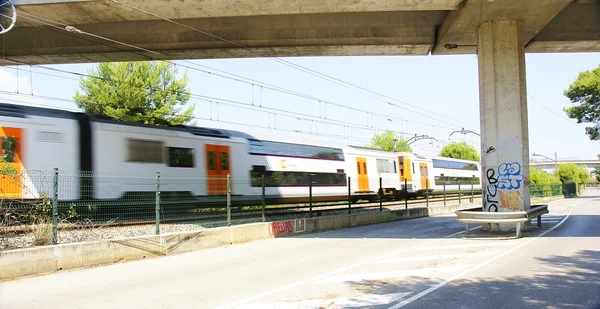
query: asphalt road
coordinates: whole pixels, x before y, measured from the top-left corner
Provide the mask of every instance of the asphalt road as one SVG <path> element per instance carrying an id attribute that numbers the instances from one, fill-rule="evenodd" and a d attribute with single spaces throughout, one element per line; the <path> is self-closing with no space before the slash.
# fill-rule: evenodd
<path id="1" fill-rule="evenodd" d="M 0 309 L 30 308 L 271 308 L 582 308 L 590 308 L 595 303 L 600 304 L 600 189 L 588 189 L 584 197 L 550 202 L 550 215 L 544 215 L 542 228 L 534 226 L 519 239 L 512 239 L 513 233 L 501 235 L 482 232 L 476 225 L 469 237 L 463 234 L 464 225 L 455 221 L 452 215 L 367 226 L 296 237 L 274 239 L 201 251 L 180 255 L 82 270 L 76 270 L 6 282 L 0 285 Z"/>

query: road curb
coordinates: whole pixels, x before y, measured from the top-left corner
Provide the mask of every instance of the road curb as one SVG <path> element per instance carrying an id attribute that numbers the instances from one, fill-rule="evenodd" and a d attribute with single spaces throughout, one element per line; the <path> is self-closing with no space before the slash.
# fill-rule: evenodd
<path id="1" fill-rule="evenodd" d="M 73 243 L 12 250 L 0 252 L 0 280 L 9 280 L 29 276 L 51 273 L 64 270 L 90 267 L 176 254 L 265 239 L 315 233 L 358 226 L 448 214 L 452 214 L 457 210 L 469 209 L 479 206 L 474 204 L 423 207 L 379 212 L 369 212 L 352 214 L 270 222 L 245 224 L 228 227 L 211 228 L 198 231 L 170 233 L 161 235 L 142 236 L 77 243 Z"/>

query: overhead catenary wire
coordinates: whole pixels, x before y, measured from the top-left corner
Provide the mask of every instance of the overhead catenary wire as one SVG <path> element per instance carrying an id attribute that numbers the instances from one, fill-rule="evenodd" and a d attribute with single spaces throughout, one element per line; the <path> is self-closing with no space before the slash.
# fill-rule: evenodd
<path id="1" fill-rule="evenodd" d="M 231 106 L 235 108 L 241 108 L 253 110 L 281 117 L 287 117 L 293 119 L 309 121 L 329 125 L 338 126 L 342 128 L 351 128 L 373 132 L 382 131 L 385 129 L 379 128 L 374 128 L 348 123 L 340 123 L 318 119 L 311 119 L 307 117 L 316 117 L 314 116 L 305 116 L 308 118 L 298 117 L 298 114 L 290 113 L 286 114 L 284 110 L 261 110 L 261 107 L 254 105 L 254 106 L 243 103 L 225 99 L 203 97 L 195 99 L 211 103 L 215 103 L 226 106 Z M 0 90 L 0 94 L 5 95 L 13 96 L 30 97 L 70 103 L 75 103 L 75 101 L 70 99 L 47 96 L 16 93 L 4 90 Z M 221 119 L 216 119 L 193 116 L 192 118 L 196 120 L 217 121 L 223 123 L 227 123 L 248 126 L 252 127 L 252 126 L 269 129 L 270 127 L 257 126 L 238 122 L 225 121 Z M 285 131 L 292 132 L 329 137 L 344 137 L 341 135 L 332 136 L 331 134 L 313 133 L 303 131 L 289 130 Z M 399 132 L 391 130 L 395 133 L 402 135 L 410 135 L 414 133 Z M 161 113 L 164 116 L 180 116 L 179 114 Z M 62 108 L 57 106 L 51 106 L 39 104 L 40 106 L 54 108 Z M 23 101 L 19 101 L 28 104 L 37 104 L 31 102 Z M 284 130 L 280 128 L 270 128 L 277 130 Z"/>
<path id="2" fill-rule="evenodd" d="M 442 128 L 451 130 L 455 128 L 430 124 L 391 116 L 379 113 L 369 111 L 346 106 L 341 104 L 328 102 L 329 101 L 319 100 L 320 103 L 328 103 L 333 106 L 335 106 L 358 112 L 363 112 L 371 115 L 371 116 L 375 115 L 384 119 L 391 122 L 396 122 L 396 121 L 413 123 L 421 125 Z M 105 82 L 120 83 L 125 83 L 125 81 L 120 81 L 109 78 L 96 76 L 82 73 L 58 69 L 41 65 L 35 67 L 53 71 L 60 72 L 66 74 L 72 74 L 81 77 L 94 78 Z M 43 74 L 49 76 L 55 76 L 65 78 L 64 76 L 42 73 L 35 71 L 33 72 Z M 21 62 L 10 59 L 6 60 L 21 64 L 27 64 L 22 62 Z M 195 94 L 190 92 L 192 96 L 203 96 L 201 95 Z M 325 115 L 323 118 L 333 120 Z M 13 68 L 7 67 L 13 69 Z"/>
<path id="3" fill-rule="evenodd" d="M 95 38 L 104 39 L 110 42 L 127 46 L 141 51 L 155 54 L 167 57 L 166 56 L 158 52 L 152 50 L 126 43 L 115 40 L 87 32 L 81 30 L 66 24 L 54 21 L 28 13 L 23 13 L 30 19 L 41 23 L 50 26 L 63 30 L 84 35 L 89 35 Z M 434 120 L 443 123 L 451 125 L 456 125 L 444 120 L 437 119 L 421 112 L 414 111 L 387 101 L 385 102 L 391 106 L 401 108 L 411 112 Z M 203 31 L 165 18 L 155 14 L 138 9 L 145 13 L 149 14 L 158 18 L 164 19 L 182 26 L 188 27 L 191 30 L 198 31 L 214 37 L 218 39 L 223 39 L 211 34 L 208 34 Z M 266 56 L 263 57 L 272 58 L 306 70 L 311 70 L 278 58 Z M 122 4 L 129 7 L 130 5 L 121 3 L 118 1 L 113 1 L 113 2 Z M 162 59 L 157 59 L 170 62 L 175 63 L 168 60 Z M 187 66 L 183 66 L 195 70 L 197 69 Z M 408 104 L 407 103 L 397 100 L 395 100 L 404 104 Z M 240 45 L 240 48 L 249 48 Z M 412 106 L 422 110 L 421 108 L 411 105 Z M 146 55 L 142 55 L 146 57 L 153 58 Z M 43 20 L 44 21 L 36 20 L 36 18 Z M 63 26 L 63 27 L 56 26 L 56 24 Z M 192 63 L 195 67 L 198 64 Z M 320 73 L 313 70 L 313 73 Z M 331 104 L 336 104 L 332 102 L 327 102 Z M 347 108 L 351 108 L 347 106 L 341 105 Z M 237 44 L 234 41 L 230 43 Z M 279 87 L 279 91 L 283 89 Z M 388 97 L 388 99 L 394 99 L 389 97 Z M 132 7 L 132 8 L 136 9 L 138 8 Z M 231 74 L 230 72 L 225 74 Z M 431 112 L 429 112 L 435 114 L 437 113 Z M 437 114 L 443 117 L 443 115 Z M 310 98 L 314 100 L 315 98 Z M 353 85 L 359 87 L 359 86 Z"/>

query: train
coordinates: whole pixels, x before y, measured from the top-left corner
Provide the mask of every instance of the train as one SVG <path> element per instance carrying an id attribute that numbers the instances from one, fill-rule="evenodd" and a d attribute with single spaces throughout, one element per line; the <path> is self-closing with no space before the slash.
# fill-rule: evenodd
<path id="1" fill-rule="evenodd" d="M 162 182 L 160 189 L 162 195 L 192 197 L 202 200 L 227 195 L 227 178 L 235 180 L 229 190 L 232 202 L 247 203 L 264 197 L 273 203 L 306 201 L 310 188 L 313 201 L 376 199 L 381 195 L 391 199 L 417 196 L 438 191 L 468 191 L 481 189 L 481 166 L 478 162 L 423 155 L 406 152 L 388 152 L 359 146 L 308 141 L 291 138 L 268 138 L 239 131 L 183 125 L 173 126 L 156 126 L 116 121 L 107 117 L 56 109 L 0 103 L 0 133 L 3 159 L 21 173 L 23 181 L 11 181 L 5 178 L 0 197 L 18 199 L 38 198 L 47 187 L 42 188 L 33 180 L 36 173 L 47 173 L 57 168 L 60 173 L 69 172 L 79 178 L 67 188 L 59 186 L 58 196 L 60 201 L 91 200 L 114 200 L 141 193 L 153 194 L 157 188 L 154 183 L 121 182 L 108 184 L 100 178 L 106 175 L 126 175 L 130 177 L 154 177 L 158 171 L 162 179 L 195 179 L 195 181 Z"/>

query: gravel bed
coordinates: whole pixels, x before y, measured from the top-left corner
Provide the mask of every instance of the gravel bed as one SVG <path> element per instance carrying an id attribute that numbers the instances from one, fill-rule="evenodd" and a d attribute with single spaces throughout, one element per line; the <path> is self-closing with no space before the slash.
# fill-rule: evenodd
<path id="1" fill-rule="evenodd" d="M 58 235 L 58 244 L 80 242 L 95 241 L 99 240 L 148 235 L 154 235 L 155 231 L 154 223 L 145 225 L 106 227 L 93 228 L 66 230 L 59 230 Z M 220 218 L 215 220 L 192 223 L 165 223 L 160 225 L 160 230 L 161 234 L 176 232 L 197 231 L 209 228 L 219 227 L 228 225 L 225 218 Z M 30 232 L 25 234 L 7 235 L 0 235 L 0 251 L 21 248 L 33 247 L 34 237 Z M 338 205 L 336 206 L 313 208 L 313 216 L 328 216 L 343 215 L 348 213 L 348 208 Z M 303 212 L 307 209 L 301 209 L 298 214 L 291 214 L 281 215 L 273 215 L 274 211 L 269 210 L 270 215 L 267 217 L 268 221 L 275 221 L 290 220 L 308 218 L 308 214 Z M 262 222 L 261 211 L 254 212 L 255 217 L 239 219 L 232 219 L 232 225 L 237 225 L 258 222 Z M 383 205 L 384 211 L 404 209 L 405 205 L 401 202 L 397 205 Z M 362 209 L 352 209 L 352 213 L 380 212 L 378 207 Z M 408 204 L 409 208 L 425 207 L 425 202 L 417 204 Z M 442 206 L 443 202 L 429 202 L 429 207 Z M 447 201 L 446 205 L 456 205 L 459 201 Z M 369 205 L 378 206 L 378 202 L 361 205 L 355 205 L 356 207 Z M 464 198 L 461 204 L 469 204 L 469 198 Z M 339 210 L 319 212 L 321 210 L 331 209 L 333 208 L 339 208 Z M 476 197 L 474 207 L 481 200 Z"/>

